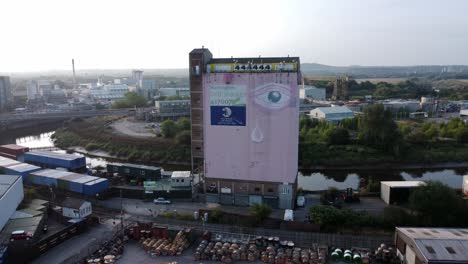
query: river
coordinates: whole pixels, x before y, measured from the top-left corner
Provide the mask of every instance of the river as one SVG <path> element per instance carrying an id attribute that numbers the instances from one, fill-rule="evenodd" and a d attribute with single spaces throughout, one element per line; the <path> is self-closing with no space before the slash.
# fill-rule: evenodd
<path id="1" fill-rule="evenodd" d="M 352 188 L 356 189 L 371 178 L 381 181 L 415 180 L 424 181 L 436 180 L 442 182 L 453 188 L 461 189 L 463 175 L 468 173 L 468 167 L 463 168 L 449 169 L 422 169 L 400 170 L 349 170 L 351 171 L 341 170 L 337 171 L 331 170 L 316 171 L 300 170 L 298 176 L 298 187 L 308 191 L 314 191 L 325 190 L 331 187 L 335 187 L 339 189 Z M 10 143 L 15 143 L 19 145 L 30 147 L 50 147 L 54 146 L 51 136 L 54 132 L 53 130 L 46 130 L 45 132 L 39 133 L 33 135 L 23 136 L 12 138 L 5 142 L 5 138 L 1 143 L 3 144 Z M 107 162 L 104 158 L 87 157 L 87 163 L 94 167 L 99 165 L 105 167 Z M 168 168 L 162 165 L 171 171 L 177 168 Z"/>

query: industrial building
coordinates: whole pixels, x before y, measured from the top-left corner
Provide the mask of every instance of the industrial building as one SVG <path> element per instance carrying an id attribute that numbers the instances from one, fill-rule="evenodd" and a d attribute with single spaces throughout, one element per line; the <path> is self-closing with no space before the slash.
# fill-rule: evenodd
<path id="1" fill-rule="evenodd" d="M 22 201 L 24 197 L 22 177 L 18 176 L 10 175 L 0 175 L 0 228 L 1 231 L 5 225 L 16 210 L 18 206 Z"/>
<path id="2" fill-rule="evenodd" d="M 412 190 L 420 186 L 426 184 L 421 181 L 381 181 L 381 192 L 380 190 L 381 199 L 387 204 L 402 204 L 407 202 Z"/>
<path id="3" fill-rule="evenodd" d="M 120 175 L 128 177 L 130 179 L 149 181 L 153 181 L 161 178 L 161 168 L 159 167 L 150 166 L 134 164 L 124 163 L 107 163 L 107 171 L 111 173 L 117 173 Z"/>
<path id="4" fill-rule="evenodd" d="M 0 76 L 0 111 L 5 110 L 10 105 L 12 98 L 11 88 L 10 79 L 8 76 Z"/>
<path id="5" fill-rule="evenodd" d="M 69 171 L 82 172 L 86 171 L 86 159 L 84 156 L 80 156 L 71 154 L 58 153 L 49 151 L 32 151 L 24 154 L 24 161 L 28 163 L 43 167 L 44 168 L 52 168 L 50 169 L 63 168 L 69 170 Z"/>
<path id="6" fill-rule="evenodd" d="M 161 87 L 163 88 L 159 88 L 159 93 L 158 97 L 164 96 L 165 97 L 173 96 L 184 97 L 189 97 L 190 95 L 190 89 L 186 87 L 174 87 L 176 88 L 170 87 Z"/>
<path id="7" fill-rule="evenodd" d="M 166 100 L 162 101 L 155 101 L 155 107 L 157 112 L 161 114 L 174 114 L 179 113 L 183 114 L 185 113 L 189 114 L 190 112 L 190 100 Z"/>
<path id="8" fill-rule="evenodd" d="M 382 103 L 384 107 L 384 109 L 389 109 L 393 111 L 401 111 L 416 112 L 420 110 L 421 108 L 420 102 L 416 100 L 407 100 L 397 99 L 395 100 L 388 100 L 382 101 Z"/>
<path id="9" fill-rule="evenodd" d="M 62 212 L 63 216 L 70 218 L 76 218 L 81 219 L 86 217 L 92 214 L 92 206 L 90 202 L 83 200 L 70 197 L 67 197 L 62 203 Z"/>
<path id="10" fill-rule="evenodd" d="M 303 89 L 300 89 L 300 98 L 303 99 L 322 100 L 326 100 L 326 89 L 324 88 L 318 88 L 314 86 L 304 86 Z"/>
<path id="11" fill-rule="evenodd" d="M 397 253 L 403 263 L 414 264 L 434 264 L 439 263 L 462 264 L 468 264 L 468 229 L 456 228 L 426 228 L 404 227 L 396 227 L 395 242 L 397 249 Z"/>
<path id="12" fill-rule="evenodd" d="M 126 93 L 130 91 L 128 85 L 124 84 L 105 84 L 105 85 L 94 88 L 89 89 L 89 93 L 92 99 L 99 101 L 113 101 L 124 98 Z"/>
<path id="13" fill-rule="evenodd" d="M 352 118 L 354 117 L 354 113 L 348 107 L 344 106 L 337 106 L 333 107 L 318 107 L 310 111 L 309 117 L 317 119 L 322 120 L 328 121 L 326 122 L 338 123 L 347 118 Z"/>
<path id="14" fill-rule="evenodd" d="M 291 209 L 294 205 L 297 182 L 298 154 L 299 83 L 301 79 L 299 57 L 255 58 L 214 58 L 208 49 L 193 49 L 189 55 L 192 143 L 192 171 L 200 176 L 203 182 L 207 202 L 246 206 L 258 203 L 267 204 L 274 208 Z"/>

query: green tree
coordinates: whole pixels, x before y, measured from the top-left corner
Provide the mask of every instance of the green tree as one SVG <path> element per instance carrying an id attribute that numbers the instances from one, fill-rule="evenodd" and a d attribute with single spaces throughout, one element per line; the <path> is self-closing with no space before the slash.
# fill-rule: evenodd
<path id="1" fill-rule="evenodd" d="M 190 130 L 191 128 L 191 124 L 189 119 L 184 117 L 185 118 L 182 118 L 178 119 L 177 124 L 177 129 L 180 131 L 186 130 Z"/>
<path id="2" fill-rule="evenodd" d="M 388 152 L 393 152 L 394 154 L 398 154 L 401 143 L 401 134 L 397 126 L 392 117 L 392 111 L 384 109 L 383 105 L 378 104 L 365 108 L 363 115 L 359 118 L 358 127 L 358 135 L 361 142 L 366 145 Z"/>
<path id="3" fill-rule="evenodd" d="M 262 204 L 256 204 L 258 203 L 254 204 L 250 207 L 250 216 L 251 214 L 254 218 L 255 217 L 257 223 L 259 224 L 261 223 L 271 214 L 272 210 L 268 205 Z"/>
<path id="4" fill-rule="evenodd" d="M 188 130 L 183 130 L 177 134 L 175 138 L 177 143 L 183 145 L 190 145 L 191 143 L 191 132 Z"/>
<path id="5" fill-rule="evenodd" d="M 464 127 L 460 128 L 459 128 L 456 133 L 456 140 L 460 143 L 464 144 L 468 143 L 468 128 Z"/>
<path id="6" fill-rule="evenodd" d="M 424 226 L 456 226 L 461 225 L 465 226 L 468 225 L 468 220 L 465 212 L 467 209 L 462 200 L 453 189 L 440 182 L 426 182 L 426 184 L 418 187 L 410 193 L 409 202 L 410 208 L 416 213 L 418 222 L 419 223 Z"/>
<path id="7" fill-rule="evenodd" d="M 175 123 L 171 120 L 165 120 L 165 121 L 161 123 L 160 128 L 161 134 L 166 138 L 172 138 L 176 135 L 177 131 L 177 127 Z"/>
<path id="8" fill-rule="evenodd" d="M 147 102 L 145 98 L 137 93 L 135 92 L 127 92 L 125 95 L 124 99 L 120 100 L 117 100 L 112 106 L 112 108 L 126 108 L 139 107 L 143 107 L 147 106 Z"/>
<path id="9" fill-rule="evenodd" d="M 328 133 L 328 137 L 327 142 L 329 145 L 344 145 L 349 143 L 349 134 L 348 130 L 343 128 L 338 127 L 334 129 L 329 131 Z"/>

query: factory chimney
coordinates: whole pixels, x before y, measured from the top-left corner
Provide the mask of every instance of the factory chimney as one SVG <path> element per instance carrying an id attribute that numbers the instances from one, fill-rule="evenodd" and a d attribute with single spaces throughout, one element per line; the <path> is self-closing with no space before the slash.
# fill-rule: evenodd
<path id="1" fill-rule="evenodd" d="M 72 57 L 72 62 L 73 78 L 73 89 L 74 89 L 78 88 L 76 86 L 76 80 L 75 67 L 74 60 Z"/>

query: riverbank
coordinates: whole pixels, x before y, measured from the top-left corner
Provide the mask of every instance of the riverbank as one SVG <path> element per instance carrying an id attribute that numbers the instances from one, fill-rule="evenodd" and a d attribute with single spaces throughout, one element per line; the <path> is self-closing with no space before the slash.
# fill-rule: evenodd
<path id="1" fill-rule="evenodd" d="M 137 138 L 123 135 L 115 131 L 110 125 L 119 118 L 106 117 L 102 118 L 80 119 L 67 122 L 62 128 L 56 130 L 52 137 L 55 146 L 63 149 L 67 149 L 71 148 L 78 152 L 84 153 L 98 157 L 102 157 L 108 159 L 122 160 L 128 162 L 151 164 L 160 164 L 189 165 L 191 156 L 189 145 L 179 144 L 174 140 L 160 137 L 146 138 Z"/>
<path id="2" fill-rule="evenodd" d="M 87 156 L 95 158 L 102 158 L 108 161 L 123 162 L 128 162 L 129 160 L 125 158 L 112 155 L 107 152 L 102 150 L 98 150 L 88 151 L 85 148 L 77 146 L 73 146 L 66 149 L 69 151 L 79 153 L 84 155 Z M 151 165 L 158 165 L 156 166 L 168 165 L 187 166 L 187 167 L 191 166 L 191 163 L 187 162 L 180 162 L 174 161 L 170 162 L 170 161 L 163 164 L 162 163 L 152 162 L 146 164 Z"/>
<path id="3" fill-rule="evenodd" d="M 424 163 L 400 163 L 396 162 L 394 163 L 366 164 L 352 165 L 318 165 L 304 168 L 300 166 L 299 170 L 322 171 L 329 170 L 346 171 L 361 170 L 359 171 L 372 170 L 407 170 L 430 169 L 436 169 L 434 170 L 443 169 L 468 168 L 468 162 L 446 162 Z"/>

